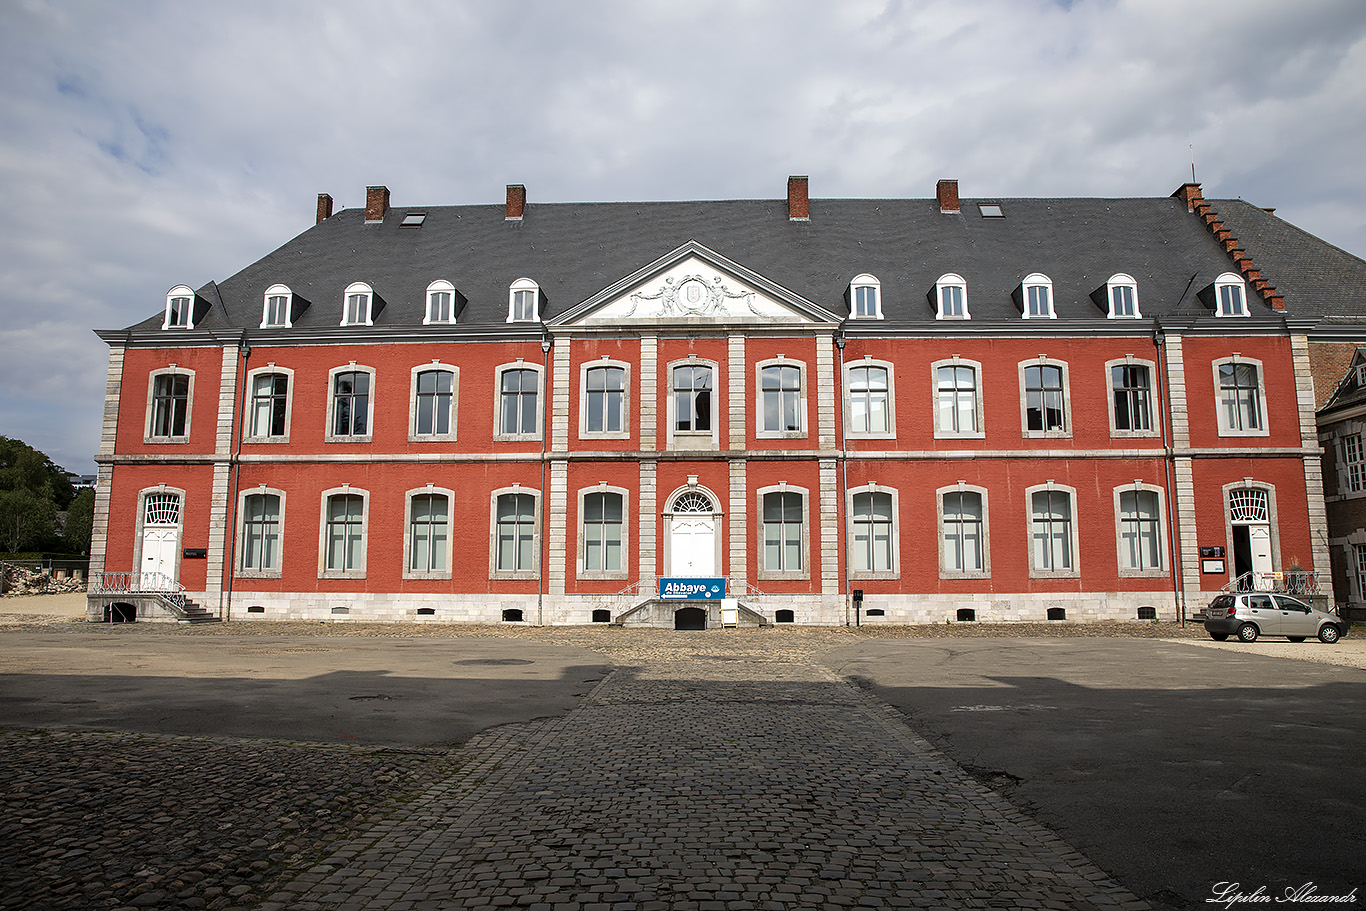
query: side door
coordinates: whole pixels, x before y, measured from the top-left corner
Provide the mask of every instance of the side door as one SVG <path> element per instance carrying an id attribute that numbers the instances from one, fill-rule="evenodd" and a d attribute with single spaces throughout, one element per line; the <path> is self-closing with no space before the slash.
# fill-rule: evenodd
<path id="1" fill-rule="evenodd" d="M 1274 634 L 1281 635 L 1281 610 L 1273 603 L 1271 595 L 1258 593 L 1246 595 L 1247 610 L 1244 619 L 1254 622 L 1263 635 Z"/>
<path id="2" fill-rule="evenodd" d="M 1281 626 L 1281 633 L 1288 636 L 1297 636 L 1311 637 L 1317 635 L 1318 629 L 1318 620 L 1310 611 L 1309 607 L 1295 599 L 1281 595 L 1275 595 L 1275 599 L 1280 612 Z"/>

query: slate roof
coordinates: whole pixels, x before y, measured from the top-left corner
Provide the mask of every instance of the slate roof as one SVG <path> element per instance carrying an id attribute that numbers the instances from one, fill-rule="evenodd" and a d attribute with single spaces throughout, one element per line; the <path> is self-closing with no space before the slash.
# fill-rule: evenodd
<path id="1" fill-rule="evenodd" d="M 692 239 L 830 311 L 847 314 L 846 292 L 851 278 L 869 272 L 881 281 L 884 315 L 889 323 L 934 324 L 933 287 L 940 275 L 956 272 L 966 280 L 971 321 L 1021 321 L 1018 298 L 1022 278 L 1041 271 L 1053 280 L 1056 313 L 1062 319 L 1105 320 L 1104 284 L 1115 273 L 1129 273 L 1137 282 L 1143 317 L 1201 317 L 1211 312 L 1196 294 L 1235 266 L 1204 225 L 1179 199 L 1165 198 L 962 199 L 960 213 L 942 214 L 935 199 L 811 199 L 809 223 L 789 221 L 786 200 L 613 203 L 528 203 L 522 221 L 507 221 L 503 205 L 391 207 L 380 224 L 365 224 L 363 208 L 342 210 L 226 280 L 201 286 L 197 294 L 210 305 L 196 329 L 242 329 L 279 338 L 339 326 L 345 286 L 367 281 L 383 304 L 375 328 L 421 328 L 426 287 L 434 280 L 448 279 L 468 302 L 457 318 L 461 326 L 505 326 L 510 283 L 525 276 L 541 284 L 548 320 Z M 1216 204 L 1256 262 L 1300 313 L 1341 306 L 1366 315 L 1366 264 L 1254 207 L 1227 199 Z M 259 330 L 265 289 L 281 282 L 310 304 L 289 329 Z M 1254 316 L 1278 316 L 1255 292 L 1248 295 Z M 131 330 L 160 330 L 160 309 Z M 426 212 L 422 227 L 399 227 L 405 214 Z M 1000 204 L 1004 218 L 982 217 L 978 205 Z M 1326 255 L 1333 265 L 1326 275 L 1314 265 Z M 365 327 L 347 327 L 364 338 Z"/>

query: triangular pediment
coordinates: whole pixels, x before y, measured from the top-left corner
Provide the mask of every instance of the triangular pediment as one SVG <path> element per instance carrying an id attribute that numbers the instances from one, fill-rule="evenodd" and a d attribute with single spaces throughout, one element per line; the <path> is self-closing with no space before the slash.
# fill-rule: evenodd
<path id="1" fill-rule="evenodd" d="M 666 325 L 803 324 L 838 323 L 839 317 L 770 280 L 692 241 L 619 281 L 551 321 L 551 326 L 639 325 Z"/>

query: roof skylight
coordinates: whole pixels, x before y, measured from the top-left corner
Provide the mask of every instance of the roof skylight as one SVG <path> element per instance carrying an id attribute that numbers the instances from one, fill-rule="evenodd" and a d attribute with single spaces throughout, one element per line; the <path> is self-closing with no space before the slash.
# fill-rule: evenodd
<path id="1" fill-rule="evenodd" d="M 427 213 L 409 213 L 405 215 L 400 225 L 402 227 L 419 227 L 423 225 Z"/>
<path id="2" fill-rule="evenodd" d="M 979 204 L 978 208 L 982 217 L 987 218 L 1003 218 L 1004 214 L 999 204 Z"/>

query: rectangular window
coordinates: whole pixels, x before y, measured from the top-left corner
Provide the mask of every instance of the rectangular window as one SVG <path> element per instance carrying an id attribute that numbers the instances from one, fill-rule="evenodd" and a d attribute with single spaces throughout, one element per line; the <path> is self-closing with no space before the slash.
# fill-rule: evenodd
<path id="1" fill-rule="evenodd" d="M 1044 285 L 1032 285 L 1026 288 L 1028 313 L 1029 317 L 1052 317 L 1049 286 Z"/>
<path id="2" fill-rule="evenodd" d="M 415 432 L 419 435 L 447 435 L 451 433 L 451 419 L 454 376 L 449 370 L 430 370 L 419 373 L 417 377 Z"/>
<path id="3" fill-rule="evenodd" d="M 956 285 L 941 286 L 941 318 L 961 318 L 965 316 L 964 299 L 964 288 Z"/>
<path id="4" fill-rule="evenodd" d="M 801 430 L 801 369 L 795 366 L 775 365 L 761 368 L 762 430 L 766 432 L 797 432 Z"/>
<path id="5" fill-rule="evenodd" d="M 280 497 L 272 494 L 253 494 L 245 498 L 243 513 L 242 570 L 260 571 L 279 570 L 280 564 Z"/>
<path id="6" fill-rule="evenodd" d="M 1226 316 L 1237 316 L 1244 315 L 1244 310 L 1242 288 L 1237 285 L 1230 284 L 1219 286 L 1220 314 Z"/>
<path id="7" fill-rule="evenodd" d="M 949 572 L 982 572 L 984 567 L 983 554 L 983 511 L 981 494 L 970 491 L 944 493 L 943 500 L 943 568 Z"/>
<path id="8" fill-rule="evenodd" d="M 172 297 L 169 302 L 169 310 L 166 326 L 171 327 L 189 327 L 191 312 L 191 297 Z"/>
<path id="9" fill-rule="evenodd" d="M 872 492 L 861 492 L 853 495 L 853 570 L 861 572 L 893 572 L 893 522 L 892 497 L 890 493 Z"/>
<path id="10" fill-rule="evenodd" d="M 1026 406 L 1026 428 L 1031 431 L 1065 431 L 1063 377 L 1062 369 L 1058 366 L 1037 364 L 1024 367 Z"/>
<path id="11" fill-rule="evenodd" d="M 1071 497 L 1067 492 L 1055 490 L 1036 491 L 1031 498 L 1031 527 L 1033 564 L 1036 571 L 1057 572 L 1071 571 L 1073 567 Z"/>
<path id="12" fill-rule="evenodd" d="M 937 371 L 938 379 L 937 387 L 939 416 L 939 429 L 941 433 L 973 433 L 977 432 L 977 404 L 976 369 L 968 366 L 940 366 Z"/>
<path id="13" fill-rule="evenodd" d="M 1362 437 L 1359 433 L 1342 438 L 1343 463 L 1346 469 L 1347 489 L 1352 492 L 1359 492 L 1366 488 L 1366 454 L 1363 450 Z"/>
<path id="14" fill-rule="evenodd" d="M 342 494 L 329 497 L 327 503 L 325 542 L 326 550 L 325 570 L 336 572 L 347 572 L 361 570 L 364 564 L 363 531 L 363 497 L 353 494 Z"/>
<path id="15" fill-rule="evenodd" d="M 283 295 L 272 295 L 267 299 L 266 318 L 265 322 L 266 326 L 285 326 L 288 322 L 288 297 Z"/>
<path id="16" fill-rule="evenodd" d="M 286 423 L 288 400 L 288 376 L 284 374 L 265 374 L 254 377 L 252 385 L 250 436 L 256 438 L 284 437 L 286 430 Z"/>
<path id="17" fill-rule="evenodd" d="M 409 571 L 420 573 L 445 572 L 447 564 L 448 528 L 448 497 L 437 494 L 421 494 L 412 496 L 409 532 Z"/>
<path id="18" fill-rule="evenodd" d="M 854 316 L 861 318 L 875 318 L 878 312 L 877 303 L 877 289 L 870 286 L 863 286 L 854 288 L 854 297 L 855 301 Z"/>
<path id="19" fill-rule="evenodd" d="M 708 366 L 686 365 L 673 368 L 673 391 L 675 400 L 676 430 L 682 432 L 711 432 L 711 417 L 712 369 Z"/>
<path id="20" fill-rule="evenodd" d="M 597 492 L 584 495 L 584 507 L 583 526 L 584 560 L 583 567 L 585 572 L 620 572 L 623 568 L 622 549 L 623 526 L 623 501 L 621 495 L 613 492 Z"/>
<path id="21" fill-rule="evenodd" d="M 160 374 L 154 380 L 152 431 L 151 436 L 155 438 L 185 437 L 189 400 L 189 376 L 185 374 Z"/>
<path id="22" fill-rule="evenodd" d="M 862 366 L 849 368 L 850 424 L 849 432 L 855 434 L 890 433 L 889 377 L 887 368 L 878 366 Z"/>
<path id="23" fill-rule="evenodd" d="M 1151 491 L 1131 490 L 1121 492 L 1119 497 L 1120 515 L 1121 569 L 1135 571 L 1161 570 L 1158 494 Z"/>
<path id="24" fill-rule="evenodd" d="M 588 369 L 586 379 L 586 431 L 590 433 L 621 432 L 624 425 L 625 369 L 613 366 L 601 366 Z"/>
<path id="25" fill-rule="evenodd" d="M 347 296 L 346 303 L 346 325 L 362 324 L 367 323 L 369 307 L 369 295 L 362 293 L 354 293 Z"/>
<path id="26" fill-rule="evenodd" d="M 1357 601 L 1366 601 L 1366 544 L 1355 544 L 1353 548 L 1356 562 Z"/>
<path id="27" fill-rule="evenodd" d="M 451 321 L 452 293 L 447 291 L 430 292 L 429 301 L 428 323 L 447 323 Z"/>
<path id="28" fill-rule="evenodd" d="M 802 496 L 795 492 L 780 491 L 764 494 L 762 512 L 763 534 L 763 566 L 767 572 L 799 572 L 803 571 L 802 549 L 803 527 L 803 509 Z"/>
<path id="29" fill-rule="evenodd" d="M 502 371 L 500 385 L 500 433 L 504 435 L 533 437 L 537 435 L 538 421 L 538 395 L 539 377 L 537 371 L 529 369 L 508 369 Z"/>
<path id="30" fill-rule="evenodd" d="M 1111 375 L 1113 393 L 1114 425 L 1116 430 L 1135 431 L 1151 431 L 1150 381 L 1148 367 L 1141 365 L 1117 365 L 1112 368 Z"/>
<path id="31" fill-rule="evenodd" d="M 1226 427 L 1231 430 L 1239 431 L 1258 430 L 1262 428 L 1260 397 L 1259 372 L 1256 365 L 1242 362 L 1220 364 L 1219 373 L 1221 404 Z"/>
<path id="32" fill-rule="evenodd" d="M 532 290 L 518 290 L 513 293 L 513 321 L 532 321 L 536 320 L 535 296 L 536 292 Z"/>
<path id="33" fill-rule="evenodd" d="M 1127 285 L 1115 285 L 1112 289 L 1112 315 L 1117 318 L 1134 317 L 1138 316 L 1135 304 L 1134 287 Z"/>
<path id="34" fill-rule="evenodd" d="M 535 537 L 535 497 L 529 494 L 503 494 L 498 496 L 495 535 L 496 560 L 495 567 L 498 572 L 534 572 L 537 568 L 534 551 Z"/>
<path id="35" fill-rule="evenodd" d="M 370 381 L 369 373 L 364 371 L 346 371 L 335 374 L 334 392 L 333 436 L 365 436 L 368 432 Z"/>

